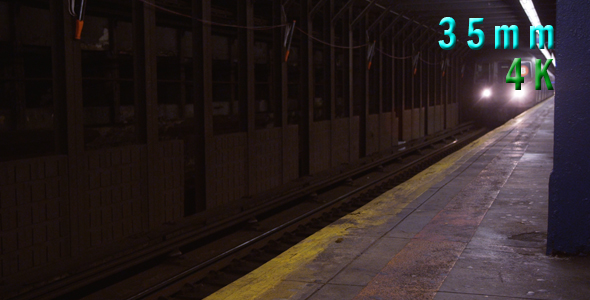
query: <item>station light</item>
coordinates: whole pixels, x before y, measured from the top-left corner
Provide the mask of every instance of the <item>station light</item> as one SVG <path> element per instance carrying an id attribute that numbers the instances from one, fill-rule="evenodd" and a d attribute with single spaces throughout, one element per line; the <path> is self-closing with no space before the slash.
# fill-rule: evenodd
<path id="1" fill-rule="evenodd" d="M 483 90 L 482 95 L 483 98 L 487 98 L 491 96 L 491 90 L 488 88 L 487 88 Z"/>
<path id="2" fill-rule="evenodd" d="M 535 26 L 542 25 L 535 8 L 532 0 L 520 0 L 520 3 L 528 17 L 532 25 Z M 539 49 L 546 58 L 547 59 L 553 59 L 553 62 L 552 60 L 554 66 L 556 65 L 554 56 L 544 47 L 543 49 Z"/>

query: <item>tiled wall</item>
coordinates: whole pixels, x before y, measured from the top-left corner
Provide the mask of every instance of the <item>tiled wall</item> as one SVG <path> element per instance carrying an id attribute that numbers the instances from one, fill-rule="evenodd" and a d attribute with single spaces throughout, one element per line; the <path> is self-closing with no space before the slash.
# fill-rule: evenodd
<path id="1" fill-rule="evenodd" d="M 231 203 L 233 200 L 241 198 L 247 194 L 247 171 L 246 167 L 247 151 L 247 133 L 235 133 L 224 135 L 216 136 L 214 144 L 214 157 L 211 177 L 209 178 L 212 189 L 211 193 L 211 197 L 214 206 L 219 206 Z"/>
<path id="2" fill-rule="evenodd" d="M 332 121 L 332 150 L 331 155 L 332 162 L 331 166 L 335 167 L 341 165 L 341 164 L 350 162 L 350 119 L 346 118 L 340 118 Z"/>
<path id="3" fill-rule="evenodd" d="M 285 130 L 285 145 L 284 145 L 286 149 L 285 154 L 283 161 L 284 166 L 283 173 L 283 180 L 285 183 L 295 179 L 299 178 L 299 139 L 298 135 L 299 133 L 297 125 L 289 125 Z"/>
<path id="4" fill-rule="evenodd" d="M 392 113 L 383 113 L 380 117 L 380 122 L 379 126 L 380 132 L 380 140 L 379 151 L 383 151 L 388 149 L 392 147 L 392 142 L 393 138 L 392 131 Z"/>
<path id="5" fill-rule="evenodd" d="M 254 176 L 252 184 L 253 189 L 251 194 L 256 194 L 273 188 L 279 186 L 282 182 L 282 139 L 281 128 L 273 128 L 271 129 L 257 130 L 255 133 L 255 138 L 254 145 L 255 151 L 253 165 L 250 167 L 254 168 Z"/>
<path id="6" fill-rule="evenodd" d="M 310 129 L 310 173 L 314 174 L 327 169 L 330 167 L 331 141 L 331 121 L 321 121 L 319 122 L 313 122 Z"/>
<path id="7" fill-rule="evenodd" d="M 379 125 L 379 114 L 375 114 L 367 116 L 366 129 L 366 155 L 368 156 L 379 151 L 380 134 Z"/>
<path id="8" fill-rule="evenodd" d="M 0 163 L 0 212 L 1 240 L 0 269 L 2 278 L 13 275 L 18 272 L 43 265 L 69 255 L 67 240 L 69 236 L 68 216 L 68 183 L 67 156 L 52 156 L 48 157 L 20 160 Z"/>
<path id="9" fill-rule="evenodd" d="M 147 229 L 147 215 L 148 211 L 147 200 L 147 147 L 142 145 L 129 146 L 106 149 L 88 152 L 86 156 L 85 175 L 82 190 L 86 191 L 81 197 L 79 204 L 80 243 L 81 249 L 89 248 L 111 243 Z"/>
<path id="10" fill-rule="evenodd" d="M 184 143 L 182 140 L 171 140 L 173 141 L 160 142 L 157 144 L 156 155 L 159 159 L 156 165 L 155 176 L 157 181 L 163 184 L 155 184 L 162 189 L 157 191 L 159 196 L 151 199 L 151 214 L 150 227 L 157 228 L 164 223 L 173 223 L 181 219 L 184 215 L 184 153 L 183 149 Z"/>

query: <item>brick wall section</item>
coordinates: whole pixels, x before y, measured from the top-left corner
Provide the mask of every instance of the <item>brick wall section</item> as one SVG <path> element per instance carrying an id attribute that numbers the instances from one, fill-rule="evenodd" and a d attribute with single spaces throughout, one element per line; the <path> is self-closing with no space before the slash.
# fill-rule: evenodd
<path id="1" fill-rule="evenodd" d="M 156 166 L 156 176 L 161 184 L 158 186 L 162 189 L 158 193 L 160 197 L 153 197 L 153 205 L 149 210 L 153 212 L 149 216 L 155 219 L 150 221 L 151 228 L 157 228 L 164 223 L 173 223 L 180 220 L 184 214 L 184 140 L 172 140 L 171 141 L 159 142 L 156 148 L 156 155 L 159 159 Z"/>
<path id="2" fill-rule="evenodd" d="M 427 109 L 426 113 L 427 123 L 426 134 L 429 135 L 434 133 L 435 131 L 435 107 L 433 106 L 428 106 Z"/>
<path id="3" fill-rule="evenodd" d="M 366 131 L 366 155 L 368 156 L 375 153 L 379 151 L 379 139 L 380 135 L 379 122 L 379 114 L 376 114 L 367 116 Z"/>
<path id="4" fill-rule="evenodd" d="M 67 156 L 52 156 L 47 157 L 5 162 L 0 163 L 0 226 L 1 230 L 0 247 L 0 265 L 1 279 L 21 271 L 40 266 L 53 262 L 69 255 L 68 240 L 69 235 L 68 220 L 68 191 Z"/>
<path id="5" fill-rule="evenodd" d="M 215 136 L 213 168 L 210 180 L 211 192 L 211 198 L 213 202 L 213 206 L 219 206 L 229 204 L 233 201 L 247 195 L 247 174 L 246 170 L 247 148 L 247 133 L 234 133 L 225 135 Z"/>
<path id="6" fill-rule="evenodd" d="M 454 114 L 453 119 L 454 121 L 453 126 L 455 126 L 459 125 L 459 103 L 454 103 Z"/>
<path id="7" fill-rule="evenodd" d="M 410 141 L 412 138 L 412 110 L 410 109 L 404 109 L 402 113 L 402 135 L 401 140 L 406 141 Z"/>
<path id="8" fill-rule="evenodd" d="M 330 167 L 331 141 L 331 121 L 321 121 L 319 122 L 313 122 L 310 129 L 310 173 L 314 174 L 327 169 Z"/>
<path id="9" fill-rule="evenodd" d="M 298 125 L 289 125 L 285 130 L 285 156 L 283 160 L 284 164 L 283 176 L 285 183 L 295 179 L 299 178 L 299 148 Z"/>
<path id="10" fill-rule="evenodd" d="M 255 152 L 254 161 L 251 167 L 254 168 L 253 189 L 252 193 L 255 194 L 274 188 L 282 184 L 282 137 L 281 128 L 274 128 L 270 129 L 258 130 L 255 133 Z"/>
<path id="11" fill-rule="evenodd" d="M 436 105 L 435 108 L 435 132 L 438 132 L 444 129 L 444 121 L 443 108 L 445 108 L 441 105 Z"/>
<path id="12" fill-rule="evenodd" d="M 412 132 L 411 139 L 418 139 L 420 136 L 420 128 L 421 126 L 420 121 L 421 123 L 420 114 L 420 108 L 416 108 L 412 109 L 412 123 L 411 121 Z"/>
<path id="13" fill-rule="evenodd" d="M 347 118 L 340 118 L 332 121 L 332 157 L 331 164 L 333 167 L 338 166 L 344 163 L 350 163 L 350 131 L 349 124 L 350 120 Z"/>
<path id="14" fill-rule="evenodd" d="M 87 186 L 81 187 L 86 191 L 79 204 L 80 243 L 82 249 L 108 244 L 145 230 L 146 209 L 144 205 L 147 201 L 147 176 L 146 171 L 147 153 L 145 146 L 136 145 L 106 149 L 95 151 L 87 152 L 85 169 Z"/>
<path id="15" fill-rule="evenodd" d="M 360 118 L 359 116 L 355 116 L 351 118 L 351 133 L 350 143 L 351 161 L 354 161 L 360 158 L 359 142 L 360 122 Z"/>
<path id="16" fill-rule="evenodd" d="M 379 126 L 380 130 L 380 136 L 379 151 L 384 151 L 392 147 L 392 125 L 391 127 L 392 121 L 392 113 L 382 113 L 379 120 L 380 124 Z"/>
<path id="17" fill-rule="evenodd" d="M 420 120 L 419 135 L 420 137 L 424 137 L 425 135 L 425 125 L 426 127 L 425 120 L 426 116 L 426 111 L 424 107 L 420 107 L 422 108 L 419 108 L 420 112 Z"/>
<path id="18" fill-rule="evenodd" d="M 395 113 L 392 113 L 394 117 L 392 117 L 392 134 L 391 145 L 392 147 L 396 147 L 398 146 L 399 136 L 399 118 L 396 116 L 395 115 Z"/>

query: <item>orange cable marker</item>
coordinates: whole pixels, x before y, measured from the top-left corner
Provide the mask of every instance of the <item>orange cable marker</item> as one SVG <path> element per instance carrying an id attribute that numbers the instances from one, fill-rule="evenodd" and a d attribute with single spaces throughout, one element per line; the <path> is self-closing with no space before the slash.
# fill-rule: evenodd
<path id="1" fill-rule="evenodd" d="M 75 39 L 78 40 L 81 38 L 81 35 L 84 22 L 83 20 L 84 18 L 86 6 L 86 4 L 85 0 L 81 0 L 79 11 L 78 18 L 76 21 Z"/>
<path id="2" fill-rule="evenodd" d="M 80 40 L 84 22 L 83 20 L 76 20 L 75 38 L 75 39 Z"/>
<path id="3" fill-rule="evenodd" d="M 296 24 L 296 20 L 294 20 L 290 31 L 288 34 L 288 40 L 287 49 L 285 57 L 285 62 L 287 62 L 289 57 L 291 44 L 294 33 L 295 26 Z"/>
<path id="4" fill-rule="evenodd" d="M 372 44 L 373 45 L 369 45 L 368 55 L 367 60 L 368 58 L 368 69 L 369 71 L 372 65 L 372 59 L 374 55 L 375 51 L 376 40 L 374 40 Z"/>

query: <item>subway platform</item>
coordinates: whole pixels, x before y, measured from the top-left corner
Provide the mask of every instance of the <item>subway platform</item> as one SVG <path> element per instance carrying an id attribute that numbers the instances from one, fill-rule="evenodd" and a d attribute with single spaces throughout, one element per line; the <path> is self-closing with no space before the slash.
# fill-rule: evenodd
<path id="1" fill-rule="evenodd" d="M 387 192 L 365 206 L 326 227 L 259 268 L 212 295 L 206 299 L 323 299 L 526 299 L 590 299 L 590 257 L 555 257 L 546 255 L 548 183 L 553 161 L 553 99 L 549 99 L 425 170 L 410 180 Z"/>

